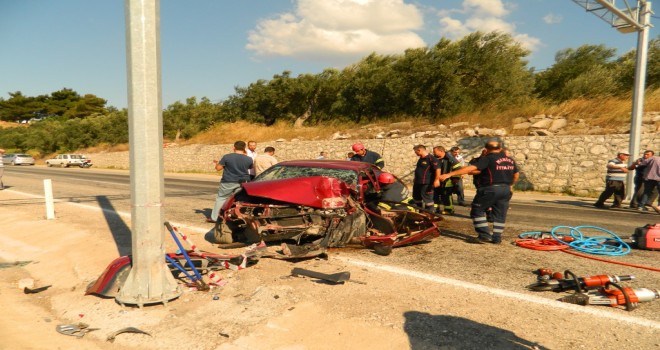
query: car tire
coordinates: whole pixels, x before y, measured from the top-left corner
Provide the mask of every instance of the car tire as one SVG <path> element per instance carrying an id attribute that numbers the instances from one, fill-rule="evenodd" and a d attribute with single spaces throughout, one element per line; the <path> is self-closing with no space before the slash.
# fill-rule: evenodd
<path id="1" fill-rule="evenodd" d="M 62 163 L 61 162 L 60 167 L 64 168 L 68 167 L 68 164 L 64 163 Z"/>
<path id="2" fill-rule="evenodd" d="M 47 167 L 52 167 L 53 165 L 51 163 L 47 162 L 46 163 Z"/>
<path id="3" fill-rule="evenodd" d="M 16 164 L 13 160 L 11 163 L 12 166 L 16 166 Z"/>
<path id="4" fill-rule="evenodd" d="M 386 256 L 390 255 L 392 251 L 393 246 L 390 244 L 384 244 L 380 243 L 373 246 L 374 251 L 377 255 Z"/>
<path id="5" fill-rule="evenodd" d="M 233 239 L 231 230 L 224 223 L 222 219 L 219 219 L 216 223 L 214 227 L 214 232 L 213 236 L 216 243 L 221 244 L 229 244 L 233 243 Z"/>

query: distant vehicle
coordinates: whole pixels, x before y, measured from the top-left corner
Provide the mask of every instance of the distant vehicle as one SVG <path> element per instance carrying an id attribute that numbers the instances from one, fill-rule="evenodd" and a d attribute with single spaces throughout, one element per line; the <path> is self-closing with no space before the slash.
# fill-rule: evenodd
<path id="1" fill-rule="evenodd" d="M 33 165 L 35 164 L 35 160 L 31 155 L 27 154 L 15 154 L 12 153 L 8 154 L 4 154 L 2 158 L 2 160 L 3 164 L 20 165 Z"/>
<path id="2" fill-rule="evenodd" d="M 84 155 L 80 154 L 61 154 L 56 157 L 46 161 L 46 165 L 49 167 L 57 166 L 62 167 L 79 166 L 77 167 L 88 167 L 91 166 L 91 161 L 87 159 Z M 88 166 L 85 164 L 89 164 Z"/>

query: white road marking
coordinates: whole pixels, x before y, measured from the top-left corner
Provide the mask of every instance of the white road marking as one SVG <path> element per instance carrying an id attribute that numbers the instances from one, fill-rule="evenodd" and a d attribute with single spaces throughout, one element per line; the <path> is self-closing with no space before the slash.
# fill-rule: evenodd
<path id="1" fill-rule="evenodd" d="M 598 308 L 594 307 L 586 307 L 543 298 L 531 295 L 499 289 L 477 284 L 420 272 L 410 270 L 394 266 L 381 264 L 377 264 L 370 262 L 351 258 L 336 256 L 334 258 L 356 266 L 374 269 L 387 272 L 416 278 L 441 284 L 445 284 L 478 292 L 522 301 L 551 307 L 561 309 L 598 316 L 637 325 L 660 329 L 660 323 L 655 321 L 636 317 L 621 315 Z"/>
<path id="2" fill-rule="evenodd" d="M 57 203 L 66 204 L 90 210 L 94 210 L 104 212 L 110 214 L 119 216 L 126 219 L 131 219 L 131 213 L 120 211 L 106 209 L 84 204 L 77 203 L 66 201 L 59 199 L 55 199 L 54 202 Z M 198 233 L 205 233 L 209 232 L 209 229 L 204 229 L 192 226 L 173 222 L 169 222 L 174 226 L 178 228 L 184 228 L 187 230 L 192 231 Z M 6 190 L 7 192 L 11 192 L 33 198 L 45 200 L 44 196 L 35 195 L 28 193 L 11 190 Z"/>

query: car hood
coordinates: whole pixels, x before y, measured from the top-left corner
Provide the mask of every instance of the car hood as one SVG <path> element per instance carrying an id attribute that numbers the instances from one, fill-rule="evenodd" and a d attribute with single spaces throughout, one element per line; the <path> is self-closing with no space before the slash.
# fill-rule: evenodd
<path id="1" fill-rule="evenodd" d="M 350 192 L 348 186 L 342 181 L 336 178 L 323 176 L 315 176 L 311 177 L 305 177 L 257 182 L 250 182 L 243 184 L 243 189 L 251 196 L 261 197 L 318 208 L 323 208 L 323 200 L 329 198 L 348 197 Z"/>

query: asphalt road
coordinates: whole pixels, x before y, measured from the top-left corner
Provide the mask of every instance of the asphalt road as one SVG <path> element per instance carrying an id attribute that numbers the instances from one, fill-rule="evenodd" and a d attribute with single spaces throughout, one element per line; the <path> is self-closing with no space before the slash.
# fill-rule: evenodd
<path id="1" fill-rule="evenodd" d="M 507 223 L 523 231 L 548 231 L 552 228 L 559 225 L 571 226 L 590 225 L 601 227 L 623 237 L 631 236 L 635 228 L 659 220 L 654 212 L 642 212 L 626 209 L 597 209 L 592 206 L 594 199 L 526 192 L 516 192 L 513 197 Z M 102 208 L 126 213 L 130 212 L 130 180 L 128 171 L 72 168 L 49 168 L 41 166 L 22 166 L 18 167 L 6 166 L 4 178 L 6 186 L 11 189 L 37 196 L 43 196 L 43 179 L 51 179 L 55 199 L 59 200 L 96 205 Z M 210 214 L 218 184 L 219 178 L 213 175 L 185 174 L 166 174 L 165 179 L 165 194 L 164 203 L 166 220 L 179 222 L 185 225 L 207 227 L 204 216 Z M 457 207 L 456 218 L 469 218 L 469 207 Z M 468 199 L 472 197 L 472 193 L 466 193 Z"/>

